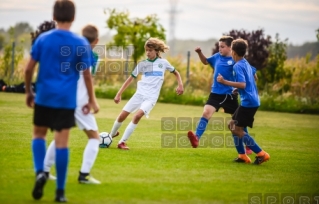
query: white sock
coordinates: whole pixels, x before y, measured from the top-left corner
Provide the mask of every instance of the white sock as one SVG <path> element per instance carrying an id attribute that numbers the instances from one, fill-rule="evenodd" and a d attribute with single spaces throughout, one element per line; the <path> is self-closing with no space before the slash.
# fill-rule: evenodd
<path id="1" fill-rule="evenodd" d="M 90 171 L 96 159 L 99 149 L 99 144 L 101 142 L 97 139 L 89 139 L 88 143 L 87 144 L 83 154 L 83 158 L 81 170 L 81 173 L 90 173 Z"/>
<path id="2" fill-rule="evenodd" d="M 121 139 L 118 143 L 119 144 L 128 140 L 131 135 L 135 129 L 137 125 L 138 124 L 132 124 L 134 123 L 130 122 L 126 129 L 125 130 L 125 131 Z"/>
<path id="3" fill-rule="evenodd" d="M 114 123 L 111 131 L 110 134 L 112 137 L 116 134 L 119 128 L 121 127 L 122 123 L 123 122 L 118 122 L 116 119 Z"/>
<path id="4" fill-rule="evenodd" d="M 55 141 L 53 140 L 50 144 L 48 148 L 47 149 L 46 154 L 44 160 L 44 171 L 46 172 L 50 172 L 50 170 L 51 166 L 55 164 Z"/>

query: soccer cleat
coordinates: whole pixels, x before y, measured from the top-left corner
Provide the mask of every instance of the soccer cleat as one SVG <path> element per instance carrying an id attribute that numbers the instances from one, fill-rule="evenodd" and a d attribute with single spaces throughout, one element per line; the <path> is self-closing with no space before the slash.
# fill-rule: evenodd
<path id="1" fill-rule="evenodd" d="M 45 174 L 47 178 L 47 179 L 52 180 L 56 180 L 56 177 L 52 175 L 48 172 L 45 172 Z"/>
<path id="2" fill-rule="evenodd" d="M 78 178 L 79 183 L 84 184 L 101 184 L 101 182 L 97 180 L 88 174 L 86 174 L 80 173 L 79 177 Z"/>
<path id="3" fill-rule="evenodd" d="M 32 193 L 33 198 L 37 200 L 41 198 L 43 195 L 43 188 L 47 180 L 47 178 L 44 172 L 41 172 L 37 174 L 36 179 L 35 185 L 33 190 Z"/>
<path id="4" fill-rule="evenodd" d="M 118 148 L 121 149 L 125 150 L 129 150 L 129 146 L 128 148 L 124 142 L 122 142 L 118 144 Z"/>
<path id="5" fill-rule="evenodd" d="M 246 146 L 245 149 L 247 155 L 249 155 L 253 153 L 253 152 L 250 148 Z"/>
<path id="6" fill-rule="evenodd" d="M 251 159 L 245 154 L 239 154 L 237 158 L 234 159 L 234 162 L 241 163 L 251 163 Z"/>
<path id="7" fill-rule="evenodd" d="M 259 165 L 264 162 L 268 161 L 270 159 L 270 155 L 266 152 L 263 152 L 265 153 L 261 156 L 257 156 L 254 158 L 256 158 L 254 162 L 254 164 Z"/>
<path id="8" fill-rule="evenodd" d="M 188 131 L 188 137 L 193 148 L 197 148 L 199 142 L 198 138 L 192 131 Z"/>
<path id="9" fill-rule="evenodd" d="M 64 190 L 56 190 L 56 193 L 55 202 L 67 202 L 67 200 L 64 195 Z"/>
<path id="10" fill-rule="evenodd" d="M 117 131 L 115 135 L 111 137 L 113 138 L 119 136 L 119 132 Z"/>

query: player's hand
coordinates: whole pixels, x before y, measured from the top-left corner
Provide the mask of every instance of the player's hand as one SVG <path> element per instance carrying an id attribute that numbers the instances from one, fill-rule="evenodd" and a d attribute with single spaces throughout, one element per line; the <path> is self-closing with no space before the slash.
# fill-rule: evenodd
<path id="1" fill-rule="evenodd" d="M 179 86 L 176 88 L 176 92 L 178 96 L 179 95 L 183 94 L 184 90 L 183 86 Z"/>
<path id="2" fill-rule="evenodd" d="M 99 106 L 97 102 L 95 101 L 91 102 L 90 102 L 85 105 L 82 107 L 82 111 L 85 115 L 90 113 L 91 112 L 91 108 L 92 109 L 94 114 L 99 112 L 100 107 Z"/>
<path id="3" fill-rule="evenodd" d="M 217 80 L 219 83 L 224 83 L 224 79 L 222 75 L 218 73 Z"/>
<path id="4" fill-rule="evenodd" d="M 200 47 L 196 47 L 195 50 L 195 52 L 200 53 L 201 52 L 201 48 Z"/>
<path id="5" fill-rule="evenodd" d="M 121 95 L 119 95 L 117 94 L 114 99 L 114 101 L 116 104 L 120 103 L 121 99 Z"/>
<path id="6" fill-rule="evenodd" d="M 31 108 L 35 107 L 34 106 L 34 97 L 35 97 L 34 93 L 30 92 L 31 93 L 27 93 L 26 96 L 26 105 Z"/>
<path id="7" fill-rule="evenodd" d="M 237 95 L 238 95 L 238 89 L 236 88 L 234 88 L 232 92 L 232 94 Z"/>

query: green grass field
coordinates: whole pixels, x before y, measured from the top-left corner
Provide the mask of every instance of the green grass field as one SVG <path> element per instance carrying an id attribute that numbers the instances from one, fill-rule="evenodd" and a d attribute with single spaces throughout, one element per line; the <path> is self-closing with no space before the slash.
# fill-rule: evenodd
<path id="1" fill-rule="evenodd" d="M 66 195 L 70 203 L 247 203 L 250 195 L 256 193 L 261 193 L 264 200 L 269 192 L 279 197 L 285 193 L 295 195 L 297 199 L 300 194 L 307 195 L 319 194 L 319 115 L 301 115 L 258 111 L 255 120 L 254 128 L 248 130 L 254 134 L 256 140 L 271 156 L 270 161 L 259 166 L 235 163 L 231 161 L 237 156 L 235 148 L 224 147 L 214 148 L 210 147 L 194 149 L 187 147 L 163 148 L 162 133 L 181 134 L 187 135 L 185 131 L 162 131 L 161 118 L 166 117 L 173 117 L 178 118 L 189 117 L 193 118 L 201 115 L 202 107 L 162 104 L 157 104 L 151 113 L 149 119 L 143 118 L 128 142 L 129 151 L 117 150 L 116 145 L 119 138 L 115 138 L 110 148 L 101 149 L 91 173 L 94 177 L 101 181 L 102 185 L 81 185 L 77 183 L 77 179 L 83 152 L 87 139 L 84 134 L 76 128 L 71 130 L 70 153 L 70 160 L 66 190 Z M 33 201 L 31 194 L 34 182 L 34 174 L 31 151 L 32 115 L 32 110 L 26 107 L 23 94 L 0 93 L 0 203 L 52 203 L 54 199 L 55 182 L 48 180 L 42 201 Z M 126 101 L 122 101 L 119 105 L 114 104 L 112 100 L 98 99 L 101 109 L 96 116 L 100 131 L 110 131 L 114 121 Z M 130 120 L 131 115 L 120 129 L 122 133 Z M 229 117 L 223 113 L 216 113 L 216 117 Z M 47 137 L 47 146 L 52 139 L 52 132 Z M 217 133 L 227 134 L 226 130 Z M 250 155 L 252 161 L 255 155 Z"/>

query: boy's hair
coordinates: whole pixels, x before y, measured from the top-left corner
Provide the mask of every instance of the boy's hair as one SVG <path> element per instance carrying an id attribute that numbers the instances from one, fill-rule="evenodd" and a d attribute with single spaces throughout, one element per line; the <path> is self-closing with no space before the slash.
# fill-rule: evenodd
<path id="1" fill-rule="evenodd" d="M 247 41 L 243 39 L 237 39 L 232 42 L 231 48 L 239 57 L 243 57 L 246 53 L 248 45 Z"/>
<path id="2" fill-rule="evenodd" d="M 54 5 L 53 14 L 54 20 L 56 20 L 58 22 L 71 22 L 74 20 L 75 14 L 75 6 L 72 0 L 56 0 L 55 4 Z"/>
<path id="3" fill-rule="evenodd" d="M 89 42 L 90 43 L 94 42 L 97 38 L 98 40 L 98 30 L 96 26 L 90 25 L 86 25 L 82 30 L 82 36 L 84 36 Z"/>
<path id="4" fill-rule="evenodd" d="M 157 56 L 160 57 L 161 57 L 160 53 L 164 53 L 169 50 L 169 46 L 166 45 L 164 41 L 157 38 L 149 38 L 145 43 L 144 48 L 147 49 L 145 48 L 150 48 L 154 49 L 157 53 Z"/>
<path id="5" fill-rule="evenodd" d="M 223 42 L 229 47 L 230 47 L 233 40 L 233 37 L 229 36 L 223 36 L 218 40 L 222 42 Z"/>
<path id="6" fill-rule="evenodd" d="M 56 25 L 55 21 L 45 21 L 41 24 L 40 24 L 35 32 L 31 32 L 30 35 L 31 33 L 31 37 L 32 45 L 33 45 L 38 36 L 43 33 L 55 28 L 56 26 Z"/>

